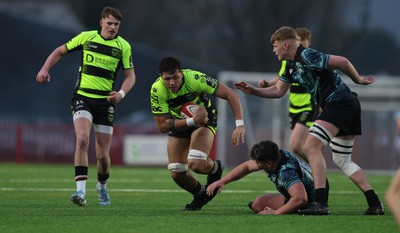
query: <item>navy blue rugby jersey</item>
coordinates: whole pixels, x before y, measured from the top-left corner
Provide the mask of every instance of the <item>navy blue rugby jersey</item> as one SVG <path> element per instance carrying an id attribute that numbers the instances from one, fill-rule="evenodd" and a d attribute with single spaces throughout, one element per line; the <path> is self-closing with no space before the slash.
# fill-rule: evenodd
<path id="1" fill-rule="evenodd" d="M 327 68 L 330 54 L 326 54 L 310 48 L 306 48 L 300 44 L 293 61 L 287 61 L 286 67 L 280 78 L 281 81 L 288 83 L 297 83 L 306 88 L 308 92 L 314 95 L 319 105 L 322 107 L 328 102 L 347 100 L 356 98 L 356 95 L 353 94 L 348 86 L 344 83 L 335 70 Z"/>
<path id="2" fill-rule="evenodd" d="M 281 154 L 281 159 L 279 163 L 276 171 L 272 172 L 264 171 L 267 173 L 268 177 L 275 185 L 277 189 L 286 199 L 290 199 L 290 194 L 289 196 L 288 190 L 294 183 L 302 182 L 305 187 L 307 194 L 309 203 L 314 200 L 314 187 L 312 175 L 310 166 L 306 163 L 296 157 L 288 151 L 280 150 Z"/>

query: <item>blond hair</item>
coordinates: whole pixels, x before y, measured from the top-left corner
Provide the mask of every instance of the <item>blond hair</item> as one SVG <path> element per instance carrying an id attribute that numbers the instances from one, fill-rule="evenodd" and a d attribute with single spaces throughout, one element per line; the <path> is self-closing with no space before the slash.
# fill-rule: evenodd
<path id="1" fill-rule="evenodd" d="M 311 32 L 308 28 L 302 27 L 297 27 L 295 30 L 297 34 L 301 41 L 302 40 L 306 40 L 311 42 L 311 36 L 312 36 Z"/>
<path id="2" fill-rule="evenodd" d="M 297 40 L 298 40 L 297 33 L 295 32 L 297 31 L 292 28 L 287 26 L 283 26 L 273 33 L 270 40 L 271 44 L 274 44 L 276 40 L 277 41 L 281 41 L 290 39 Z"/>

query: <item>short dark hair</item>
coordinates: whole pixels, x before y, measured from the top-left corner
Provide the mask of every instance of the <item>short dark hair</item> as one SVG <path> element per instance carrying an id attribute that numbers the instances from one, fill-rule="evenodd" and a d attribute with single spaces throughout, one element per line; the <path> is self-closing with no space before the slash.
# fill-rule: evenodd
<path id="1" fill-rule="evenodd" d="M 268 141 L 262 141 L 256 144 L 251 148 L 250 155 L 251 159 L 262 162 L 273 161 L 278 161 L 280 158 L 280 152 L 279 148 L 276 143 L 266 140 Z"/>
<path id="2" fill-rule="evenodd" d="M 177 70 L 182 70 L 181 63 L 177 58 L 173 57 L 166 57 L 162 59 L 159 65 L 159 70 L 160 74 L 164 73 L 165 72 L 173 73 Z"/>
<path id="3" fill-rule="evenodd" d="M 123 17 L 121 13 L 118 9 L 108 6 L 106 7 L 104 7 L 101 13 L 101 17 L 102 19 L 106 18 L 110 15 L 111 15 L 115 18 L 120 21 L 122 21 Z"/>

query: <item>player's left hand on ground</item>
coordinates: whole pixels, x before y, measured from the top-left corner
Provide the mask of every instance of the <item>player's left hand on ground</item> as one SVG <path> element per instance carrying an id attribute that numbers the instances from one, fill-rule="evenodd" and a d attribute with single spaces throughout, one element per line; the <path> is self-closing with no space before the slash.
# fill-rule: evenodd
<path id="1" fill-rule="evenodd" d="M 265 207 L 264 210 L 261 211 L 256 214 L 267 215 L 276 214 L 276 211 L 273 209 L 269 207 Z"/>
<path id="2" fill-rule="evenodd" d="M 239 126 L 237 127 L 236 127 L 232 134 L 232 138 L 231 139 L 232 145 L 236 146 L 240 144 L 245 142 L 245 127 L 243 126 Z"/>
<path id="3" fill-rule="evenodd" d="M 122 96 L 119 92 L 113 91 L 109 93 L 111 94 L 107 97 L 107 99 L 108 101 L 115 104 L 119 102 L 122 98 Z"/>

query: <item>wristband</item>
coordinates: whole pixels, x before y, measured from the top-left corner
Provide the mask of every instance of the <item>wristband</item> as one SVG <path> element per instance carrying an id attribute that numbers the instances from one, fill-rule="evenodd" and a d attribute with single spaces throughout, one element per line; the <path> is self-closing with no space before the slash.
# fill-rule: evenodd
<path id="1" fill-rule="evenodd" d="M 122 100 L 124 98 L 126 94 L 125 93 L 122 89 L 118 92 L 122 97 Z"/>
<path id="2" fill-rule="evenodd" d="M 237 120 L 235 120 L 236 127 L 240 126 L 244 126 L 244 121 L 241 119 Z"/>
<path id="3" fill-rule="evenodd" d="M 186 121 L 187 126 L 191 127 L 196 125 L 194 119 L 192 118 L 187 118 Z"/>
<path id="4" fill-rule="evenodd" d="M 170 132 L 174 132 L 175 130 L 175 122 L 174 124 L 175 120 L 176 119 L 172 118 L 170 119 L 169 120 L 169 130 Z"/>

